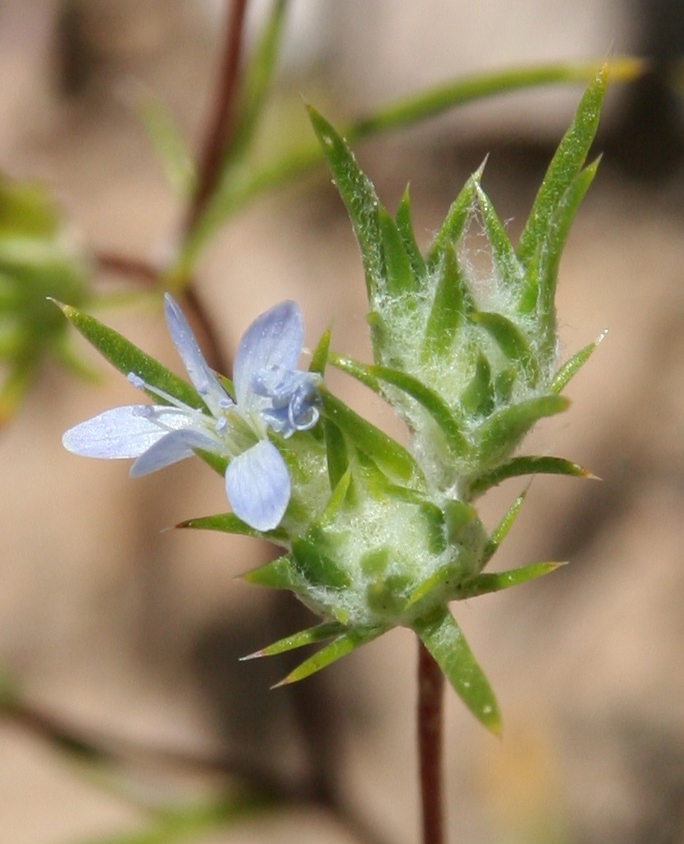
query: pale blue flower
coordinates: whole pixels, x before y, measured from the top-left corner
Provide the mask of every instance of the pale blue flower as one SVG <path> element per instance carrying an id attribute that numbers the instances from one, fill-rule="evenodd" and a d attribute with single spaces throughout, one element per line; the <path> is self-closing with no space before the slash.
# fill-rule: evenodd
<path id="1" fill-rule="evenodd" d="M 165 314 L 169 333 L 191 381 L 210 413 L 193 408 L 147 384 L 133 372 L 128 375 L 131 384 L 159 396 L 166 404 L 142 404 L 113 408 L 70 429 L 63 435 L 63 445 L 74 454 L 103 458 L 136 458 L 129 472 L 133 477 L 155 471 L 192 455 L 196 448 L 222 456 L 229 461 L 225 476 L 226 495 L 234 513 L 253 528 L 262 531 L 276 528 L 285 513 L 291 494 L 289 473 L 280 452 L 268 438 L 268 428 L 285 438 L 314 426 L 319 417 L 318 375 L 296 369 L 303 341 L 303 324 L 298 306 L 292 301 L 281 302 L 256 319 L 243 335 L 236 354 L 234 369 L 234 400 L 209 367 L 177 302 L 165 295 Z"/>

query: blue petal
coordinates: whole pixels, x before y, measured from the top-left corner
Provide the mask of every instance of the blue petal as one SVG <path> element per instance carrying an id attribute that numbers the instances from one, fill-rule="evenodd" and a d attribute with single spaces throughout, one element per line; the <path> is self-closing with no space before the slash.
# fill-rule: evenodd
<path id="1" fill-rule="evenodd" d="M 193 430 L 184 429 L 167 433 L 139 457 L 132 465 L 129 473 L 131 477 L 141 476 L 160 469 L 191 456 L 194 454 L 193 448 L 199 448 L 208 451 L 216 451 L 216 442 L 207 436 Z"/>
<path id="2" fill-rule="evenodd" d="M 252 386 L 252 377 L 261 370 L 276 366 L 287 370 L 295 368 L 300 354 L 303 340 L 303 322 L 299 308 L 294 301 L 284 301 L 261 315 L 248 327 L 241 340 L 236 354 L 233 372 L 233 381 L 238 405 L 247 410 L 255 402 Z"/>
<path id="3" fill-rule="evenodd" d="M 289 473 L 282 457 L 273 444 L 267 440 L 262 440 L 232 460 L 228 467 L 225 480 L 227 497 L 234 513 L 251 527 L 260 531 L 272 530 L 280 523 L 288 505 L 291 491 Z"/>
<path id="4" fill-rule="evenodd" d="M 191 381 L 211 412 L 216 416 L 226 407 L 234 404 L 208 365 L 202 353 L 191 329 L 180 308 L 173 298 L 167 293 L 164 298 L 165 316 L 169 333 Z"/>
<path id="5" fill-rule="evenodd" d="M 108 410 L 67 430 L 62 437 L 62 443 L 68 451 L 83 456 L 109 459 L 138 457 L 153 446 L 168 433 L 157 425 L 150 419 L 150 411 L 161 410 L 169 410 L 173 413 L 171 409 L 147 405 L 134 405 L 118 407 Z M 182 411 L 174 411 L 186 417 Z"/>

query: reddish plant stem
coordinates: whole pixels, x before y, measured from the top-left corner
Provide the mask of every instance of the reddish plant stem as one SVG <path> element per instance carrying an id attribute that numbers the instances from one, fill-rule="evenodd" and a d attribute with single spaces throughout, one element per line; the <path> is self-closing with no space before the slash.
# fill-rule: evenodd
<path id="1" fill-rule="evenodd" d="M 209 364 L 218 372 L 226 373 L 231 370 L 231 361 L 224 353 L 212 320 L 192 284 L 188 284 L 184 294 L 185 302 L 194 315 L 201 328 L 201 344 Z M 152 265 L 142 259 L 108 252 L 101 252 L 96 254 L 96 261 L 101 270 L 123 276 L 132 281 L 141 283 L 148 286 L 153 286 L 157 283 L 159 276 L 159 271 Z"/>
<path id="2" fill-rule="evenodd" d="M 423 844 L 444 844 L 443 791 L 443 765 L 442 758 L 444 677 L 438 665 L 423 644 L 419 641 L 418 670 L 418 736 L 420 783 L 421 791 Z"/>
<path id="3" fill-rule="evenodd" d="M 218 85 L 212 113 L 207 125 L 199 161 L 198 184 L 187 214 L 184 228 L 186 233 L 192 229 L 203 210 L 216 185 L 227 146 L 233 133 L 236 114 L 236 101 L 239 88 L 239 77 L 243 40 L 243 32 L 248 0 L 233 0 L 230 13 L 227 17 L 227 26 Z"/>
<path id="4" fill-rule="evenodd" d="M 158 279 L 159 270 L 145 260 L 116 253 L 103 251 L 96 254 L 95 258 L 100 269 L 106 272 L 110 272 L 147 285 L 154 285 Z"/>

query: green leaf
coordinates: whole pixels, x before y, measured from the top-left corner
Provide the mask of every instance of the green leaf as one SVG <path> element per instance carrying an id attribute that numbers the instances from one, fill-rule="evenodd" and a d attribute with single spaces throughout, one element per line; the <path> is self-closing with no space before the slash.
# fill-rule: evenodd
<path id="1" fill-rule="evenodd" d="M 605 332 L 603 332 L 596 341 L 587 345 L 574 355 L 560 367 L 553 379 L 549 387 L 551 393 L 559 394 L 571 379 L 590 357 L 598 345 L 603 339 Z"/>
<path id="2" fill-rule="evenodd" d="M 563 411 L 568 407 L 569 401 L 559 396 L 543 396 L 524 401 L 498 411 L 491 416 L 476 429 L 478 454 L 483 468 L 504 458 L 513 450 L 524 434 L 528 432 L 532 426 L 542 418 L 554 415 Z"/>
<path id="3" fill-rule="evenodd" d="M 554 474 L 590 478 L 595 477 L 590 472 L 578 464 L 561 458 L 550 456 L 518 456 L 477 477 L 469 486 L 469 492 L 474 497 L 478 496 L 509 478 L 525 475 L 546 474 Z"/>
<path id="4" fill-rule="evenodd" d="M 321 336 L 316 347 L 313 352 L 311 362 L 308 371 L 320 374 L 323 377 L 328 359 L 329 348 L 331 339 L 331 329 L 329 326 Z"/>
<path id="5" fill-rule="evenodd" d="M 414 278 L 422 284 L 426 275 L 426 265 L 416 242 L 411 216 L 409 189 L 407 185 L 398 207 L 395 219 L 397 229 L 409 261 Z"/>
<path id="6" fill-rule="evenodd" d="M 533 265 L 530 269 L 530 275 L 537 279 L 538 292 L 537 307 L 544 335 L 547 357 L 554 359 L 556 352 L 556 332 L 554 303 L 560 259 L 572 223 L 579 206 L 594 178 L 600 160 L 599 158 L 578 174 L 566 192 L 553 218 L 550 230 L 543 249 L 539 251 Z"/>
<path id="7" fill-rule="evenodd" d="M 531 564 L 512 570 L 501 572 L 480 574 L 460 587 L 459 591 L 458 600 L 475 597 L 509 588 L 529 581 L 549 573 L 566 564 L 561 562 L 540 562 Z"/>
<path id="8" fill-rule="evenodd" d="M 197 175 L 192 154 L 171 112 L 159 98 L 149 91 L 145 91 L 135 102 L 135 110 L 158 156 L 167 180 L 180 197 L 189 197 L 195 189 Z"/>
<path id="9" fill-rule="evenodd" d="M 349 464 L 349 460 L 344 436 L 339 428 L 331 419 L 326 416 L 323 420 L 323 424 L 326 448 L 327 466 L 331 489 L 335 490 L 341 479 L 348 470 Z"/>
<path id="10" fill-rule="evenodd" d="M 384 256 L 386 276 L 385 283 L 385 290 L 391 297 L 396 299 L 404 294 L 414 293 L 418 287 L 418 281 L 414 276 L 410 260 L 401 237 L 394 221 L 386 210 L 381 205 L 378 209 L 378 219 Z"/>
<path id="11" fill-rule="evenodd" d="M 527 382 L 532 386 L 536 383 L 539 377 L 539 369 L 537 361 L 526 338 L 520 329 L 511 321 L 501 314 L 494 312 L 473 312 L 469 317 L 472 322 L 481 326 L 492 337 L 506 357 L 522 369 Z"/>
<path id="12" fill-rule="evenodd" d="M 502 290 L 511 291 L 518 296 L 525 280 L 524 269 L 516 254 L 515 250 L 489 198 L 476 180 L 475 189 L 485 230 L 491 249 L 492 261 L 498 277 Z"/>
<path id="13" fill-rule="evenodd" d="M 317 625 L 284 638 L 247 656 L 241 657 L 241 662 L 261 657 L 277 655 L 295 649 L 322 641 L 339 635 L 346 630 L 345 626 L 337 622 L 325 622 Z"/>
<path id="14" fill-rule="evenodd" d="M 327 120 L 322 117 L 315 109 L 309 106 L 309 114 L 311 122 L 329 166 L 333 174 L 337 188 L 346 207 L 361 251 L 365 274 L 369 301 L 372 306 L 385 288 L 386 272 L 379 218 L 380 204 L 373 185 L 359 167 L 348 145 Z"/>
<path id="15" fill-rule="evenodd" d="M 607 68 L 613 81 L 629 82 L 639 76 L 647 65 L 644 61 L 633 57 L 617 56 L 608 63 L 593 62 L 581 63 L 560 63 L 523 67 L 507 68 L 486 73 L 479 73 L 449 81 L 386 105 L 373 114 L 356 120 L 344 131 L 347 137 L 354 140 L 402 126 L 406 126 L 456 106 L 513 91 L 554 83 L 591 82 L 602 68 Z"/>
<path id="16" fill-rule="evenodd" d="M 296 568 L 309 584 L 334 589 L 344 589 L 351 584 L 349 574 L 322 550 L 318 542 L 314 542 L 304 538 L 295 537 L 292 541 L 292 560 Z"/>
<path id="17" fill-rule="evenodd" d="M 534 202 L 531 212 L 520 238 L 517 253 L 519 259 L 525 266 L 529 266 L 548 239 L 558 205 L 583 166 L 598 126 L 601 107 L 607 86 L 609 66 L 605 64 L 599 74 L 583 95 L 571 125 L 565 134 L 550 164 Z"/>
<path id="18" fill-rule="evenodd" d="M 460 629 L 446 606 L 427 618 L 414 622 L 413 629 L 435 660 L 450 683 L 465 705 L 486 728 L 496 735 L 501 733 L 501 720 L 497 701 L 487 679 L 472 653 Z"/>
<path id="19" fill-rule="evenodd" d="M 600 66 L 597 62 L 552 64 L 509 69 L 457 79 L 405 99 L 386 105 L 373 114 L 362 117 L 348 124 L 342 133 L 351 144 L 366 137 L 400 128 L 474 100 L 532 87 L 560 83 L 587 82 L 594 78 Z M 320 144 L 306 142 L 279 153 L 261 167 L 243 168 L 224 181 L 220 195 L 215 196 L 190 236 L 178 252 L 176 265 L 168 272 L 171 280 L 187 277 L 202 249 L 220 226 L 258 197 L 294 181 L 321 163 L 322 151 Z M 611 80 L 631 81 L 643 71 L 645 63 L 635 58 L 616 57 L 610 63 Z"/>
<path id="20" fill-rule="evenodd" d="M 388 627 L 379 627 L 363 629 L 351 629 L 337 638 L 301 664 L 277 684 L 274 688 L 302 680 L 334 662 L 359 647 L 373 640 L 387 631 Z"/>
<path id="21" fill-rule="evenodd" d="M 455 586 L 457 575 L 462 574 L 454 564 L 448 564 L 441 567 L 427 578 L 418 584 L 409 595 L 408 599 L 404 610 L 408 610 L 439 587 L 448 583 Z"/>
<path id="22" fill-rule="evenodd" d="M 0 173 L 0 237 L 21 237 L 40 240 L 50 240 L 57 235 L 61 227 L 61 221 L 55 202 L 45 187 L 37 182 L 14 181 Z"/>
<path id="23" fill-rule="evenodd" d="M 192 386 L 178 377 L 127 340 L 117 332 L 104 325 L 94 318 L 71 306 L 58 304 L 66 317 L 83 336 L 117 369 L 126 376 L 132 372 L 149 385 L 196 409 L 205 409 L 204 403 Z M 164 402 L 157 395 L 149 393 L 156 402 Z"/>
<path id="24" fill-rule="evenodd" d="M 295 568 L 289 555 L 284 555 L 280 557 L 241 575 L 241 579 L 251 584 L 276 589 L 285 589 L 297 592 L 304 588 L 306 584 Z"/>
<path id="25" fill-rule="evenodd" d="M 441 258 L 434 270 L 438 275 L 435 295 L 428 319 L 423 344 L 422 356 L 424 360 L 434 357 L 451 357 L 454 340 L 465 317 L 475 306 L 466 279 L 459 266 L 455 249 L 451 243 L 446 243 L 441 250 Z"/>
<path id="26" fill-rule="evenodd" d="M 377 381 L 383 381 L 398 388 L 416 400 L 433 418 L 442 430 L 449 445 L 455 454 L 463 455 L 468 447 L 458 422 L 442 398 L 418 379 L 407 373 L 386 366 L 366 365 L 349 358 L 331 354 L 330 363 L 381 394 L 377 386 Z"/>
<path id="27" fill-rule="evenodd" d="M 357 452 L 355 462 L 355 477 L 360 477 L 365 490 L 378 501 L 386 501 L 389 497 L 404 503 L 422 506 L 426 504 L 425 498 L 419 491 L 393 483 L 381 470 L 374 461 L 362 452 Z"/>
<path id="28" fill-rule="evenodd" d="M 348 500 L 351 484 L 352 476 L 349 466 L 341 476 L 333 489 L 332 495 L 327 503 L 318 523 L 324 525 L 332 521 L 345 501 Z"/>
<path id="29" fill-rule="evenodd" d="M 487 542 L 484 550 L 482 567 L 486 566 L 498 549 L 501 543 L 510 530 L 518 515 L 524 502 L 526 495 L 526 489 L 515 500 L 495 529 L 492 532 Z"/>
<path id="30" fill-rule="evenodd" d="M 267 540 L 288 547 L 289 541 L 287 532 L 280 528 L 263 532 L 256 530 L 248 525 L 232 513 L 224 513 L 209 516 L 190 519 L 180 523 L 175 527 L 203 530 L 217 531 L 240 535 L 245 535 Z"/>
<path id="31" fill-rule="evenodd" d="M 356 447 L 374 460 L 381 468 L 392 476 L 404 481 L 421 477 L 421 472 L 410 453 L 393 439 L 360 416 L 325 389 L 321 389 L 320 393 L 322 400 L 324 413 L 351 441 Z"/>
<path id="32" fill-rule="evenodd" d="M 381 380 L 398 388 L 416 400 L 433 418 L 442 430 L 451 449 L 456 455 L 464 455 L 468 449 L 468 445 L 459 424 L 446 403 L 437 393 L 425 385 L 418 379 L 404 372 L 383 366 L 369 366 L 370 373 Z"/>
<path id="33" fill-rule="evenodd" d="M 439 265 L 447 248 L 454 247 L 462 234 L 472 210 L 475 199 L 476 186 L 484 168 L 484 162 L 477 171 L 468 180 L 452 204 L 443 223 L 428 250 L 426 257 L 426 263 L 429 271 L 434 271 Z"/>
<path id="34" fill-rule="evenodd" d="M 494 393 L 491 381 L 491 369 L 487 359 L 480 351 L 477 357 L 475 374 L 461 395 L 460 403 L 464 411 L 470 415 L 489 414 L 493 408 L 494 402 Z"/>

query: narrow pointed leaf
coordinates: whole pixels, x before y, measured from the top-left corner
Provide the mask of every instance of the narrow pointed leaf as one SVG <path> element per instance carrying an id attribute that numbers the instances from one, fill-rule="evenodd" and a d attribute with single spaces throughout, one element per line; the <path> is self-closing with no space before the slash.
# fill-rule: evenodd
<path id="1" fill-rule="evenodd" d="M 554 571 L 565 564 L 561 562 L 542 562 L 527 565 L 513 570 L 501 572 L 480 574 L 459 588 L 459 600 L 475 597 L 509 588 L 532 580 Z"/>
<path id="2" fill-rule="evenodd" d="M 540 419 L 560 413 L 568 407 L 569 401 L 559 396 L 544 396 L 519 403 L 496 412 L 477 428 L 478 450 L 483 467 L 505 458 L 520 440 Z"/>
<path id="3" fill-rule="evenodd" d="M 497 701 L 487 679 L 472 653 L 462 632 L 448 609 L 444 608 L 427 619 L 414 623 L 413 628 L 465 705 L 486 728 L 498 736 L 501 730 L 501 720 Z"/>
<path id="4" fill-rule="evenodd" d="M 395 219 L 397 229 L 410 263 L 413 274 L 415 279 L 420 282 L 424 281 L 426 273 L 426 265 L 418 246 L 415 237 L 411 215 L 410 204 L 409 189 L 407 185 L 398 207 Z"/>
<path id="5" fill-rule="evenodd" d="M 463 324 L 465 315 L 474 309 L 474 304 L 466 279 L 458 263 L 456 251 L 452 244 L 448 243 L 443 246 L 441 259 L 434 272 L 438 273 L 438 278 L 435 295 L 426 328 L 423 344 L 423 359 L 452 355 L 452 349 L 459 327 Z"/>
<path id="6" fill-rule="evenodd" d="M 289 555 L 284 555 L 280 557 L 241 575 L 241 579 L 251 584 L 277 589 L 287 589 L 295 592 L 305 586 L 303 579 L 296 570 Z"/>
<path id="7" fill-rule="evenodd" d="M 419 584 L 410 594 L 406 606 L 407 610 L 413 606 L 436 589 L 447 584 L 456 586 L 459 573 L 456 566 L 450 564 L 440 568 L 435 572 Z"/>
<path id="8" fill-rule="evenodd" d="M 494 530 L 492 532 L 485 547 L 483 557 L 483 569 L 498 549 L 501 543 L 510 530 L 518 515 L 524 502 L 526 495 L 526 489 L 518 496 Z"/>
<path id="9" fill-rule="evenodd" d="M 60 305 L 65 316 L 86 339 L 116 368 L 126 376 L 132 371 L 146 383 L 170 395 L 191 407 L 204 408 L 204 404 L 192 386 L 178 377 L 112 329 L 104 325 L 94 318 L 68 305 Z M 162 402 L 158 396 L 151 395 L 156 402 Z"/>
<path id="10" fill-rule="evenodd" d="M 557 207 L 568 188 L 583 166 L 598 126 L 600 111 L 607 85 L 609 67 L 605 64 L 596 79 L 587 89 L 581 100 L 572 123 L 563 138 L 550 164 L 534 202 L 531 212 L 520 239 L 517 251 L 518 256 L 523 265 L 528 265 L 547 239 Z"/>
<path id="11" fill-rule="evenodd" d="M 323 424 L 326 448 L 327 463 L 327 467 L 330 484 L 332 490 L 336 489 L 341 479 L 347 471 L 349 466 L 349 460 L 344 436 L 339 428 L 331 419 L 326 416 L 323 420 Z"/>
<path id="12" fill-rule="evenodd" d="M 414 276 L 410 260 L 401 237 L 394 221 L 386 210 L 381 205 L 378 210 L 378 219 L 383 248 L 386 276 L 386 292 L 393 298 L 403 294 L 415 292 L 418 287 L 417 280 Z"/>
<path id="13" fill-rule="evenodd" d="M 224 513 L 204 517 L 200 517 L 187 520 L 177 525 L 178 528 L 184 528 L 216 531 L 250 536 L 271 541 L 277 544 L 289 545 L 288 534 L 284 529 L 278 528 L 274 530 L 262 532 L 251 527 L 232 513 Z"/>
<path id="14" fill-rule="evenodd" d="M 348 496 L 351 484 L 351 470 L 348 468 L 341 476 L 333 491 L 333 492 L 319 520 L 318 524 L 323 525 L 333 520 L 336 515 Z"/>
<path id="15" fill-rule="evenodd" d="M 327 365 L 329 349 L 331 337 L 331 330 L 329 326 L 321 336 L 312 355 L 309 371 L 317 373 L 323 376 Z"/>
<path id="16" fill-rule="evenodd" d="M 468 487 L 472 496 L 480 496 L 489 489 L 509 478 L 525 475 L 546 474 L 553 474 L 587 478 L 593 477 L 592 473 L 580 465 L 561 458 L 550 456 L 518 456 L 497 467 L 491 471 L 480 476 Z"/>
<path id="17" fill-rule="evenodd" d="M 605 335 L 605 331 L 596 341 L 591 343 L 584 347 L 563 364 L 559 369 L 549 387 L 551 393 L 559 394 L 571 379 L 590 357 Z"/>
<path id="18" fill-rule="evenodd" d="M 150 141 L 158 156 L 168 182 L 180 197 L 189 197 L 194 189 L 196 181 L 196 172 L 193 157 L 189 147 L 168 107 L 152 93 L 145 92 L 136 104 L 136 110 Z"/>
<path id="19" fill-rule="evenodd" d="M 413 489 L 394 484 L 378 466 L 375 460 L 359 451 L 355 457 L 355 475 L 362 477 L 364 489 L 377 500 L 385 500 L 390 497 L 403 502 L 420 506 L 426 503 L 423 494 Z"/>
<path id="20" fill-rule="evenodd" d="M 433 418 L 442 430 L 453 452 L 460 455 L 464 454 L 467 450 L 468 446 L 459 424 L 446 403 L 437 393 L 425 385 L 418 379 L 404 372 L 386 366 L 369 366 L 370 373 L 383 381 L 400 389 L 416 400 Z"/>
<path id="21" fill-rule="evenodd" d="M 350 408 L 326 390 L 321 388 L 320 393 L 322 400 L 324 413 L 351 441 L 359 449 L 369 456 L 385 471 L 391 475 L 405 481 L 421 477 L 421 472 L 410 453 L 393 439 L 357 414 Z"/>
<path id="22" fill-rule="evenodd" d="M 438 265 L 444 252 L 448 245 L 455 246 L 462 234 L 472 212 L 475 199 L 475 187 L 480 178 L 484 168 L 484 162 L 477 171 L 468 180 L 452 204 L 443 223 L 428 250 L 426 257 L 426 264 L 429 271 L 433 271 Z"/>
<path id="23" fill-rule="evenodd" d="M 599 163 L 599 158 L 578 174 L 566 192 L 553 218 L 549 234 L 530 269 L 530 276 L 537 278 L 538 294 L 537 307 L 543 329 L 546 333 L 547 352 L 550 356 L 556 353 L 555 309 L 554 304 L 560 258 L 568 236 L 570 228 L 580 204 L 593 180 Z"/>
<path id="24" fill-rule="evenodd" d="M 476 360 L 476 369 L 472 379 L 460 397 L 460 403 L 465 412 L 470 415 L 479 414 L 487 414 L 491 412 L 494 402 L 494 392 L 491 380 L 491 367 L 486 357 L 480 351 Z"/>
<path id="25" fill-rule="evenodd" d="M 513 388 L 517 379 L 517 373 L 514 367 L 509 367 L 499 372 L 494 380 L 494 393 L 497 399 L 501 404 L 505 404 L 509 403 L 512 395 Z"/>
<path id="26" fill-rule="evenodd" d="M 246 661 L 250 659 L 276 655 L 308 645 L 317 643 L 341 634 L 345 629 L 344 625 L 337 622 L 325 622 L 281 639 L 274 643 L 242 658 L 241 661 Z"/>
<path id="27" fill-rule="evenodd" d="M 489 198 L 478 182 L 475 182 L 475 189 L 486 234 L 490 244 L 492 260 L 503 290 L 519 293 L 522 287 L 525 277 L 524 269 L 518 258 L 515 250 Z"/>
<path id="28" fill-rule="evenodd" d="M 385 266 L 378 213 L 380 204 L 372 184 L 359 167 L 353 154 L 345 141 L 327 121 L 313 108 L 309 106 L 309 116 L 324 155 L 333 174 L 337 188 L 349 214 L 354 232 L 358 241 L 362 256 L 369 299 L 372 305 L 385 285 Z"/>
<path id="29" fill-rule="evenodd" d="M 470 320 L 479 325 L 492 337 L 506 357 L 513 363 L 518 364 L 523 369 L 530 384 L 534 386 L 539 376 L 539 368 L 536 359 L 526 338 L 520 329 L 510 320 L 501 314 L 493 312 L 477 312 L 470 315 Z"/>
<path id="30" fill-rule="evenodd" d="M 398 388 L 417 401 L 433 418 L 442 430 L 448 443 L 455 453 L 462 454 L 467 450 L 467 444 L 459 424 L 442 398 L 436 393 L 412 375 L 386 366 L 366 365 L 342 356 L 331 355 L 330 362 L 336 367 L 347 373 L 372 389 L 376 387 L 376 392 L 381 392 L 377 388 L 378 381 L 382 381 Z"/>
<path id="31" fill-rule="evenodd" d="M 372 115 L 362 117 L 347 125 L 343 133 L 351 142 L 415 122 L 478 98 L 499 95 L 505 92 L 554 83 L 585 82 L 594 77 L 599 66 L 596 62 L 581 64 L 554 64 L 528 68 L 510 69 L 458 79 L 406 99 L 393 103 Z M 176 264 L 169 273 L 169 281 L 174 282 L 187 276 L 210 237 L 225 221 L 263 193 L 276 189 L 320 164 L 322 152 L 319 144 L 305 143 L 278 154 L 262 167 L 240 172 L 239 177 L 224 181 L 224 188 L 209 205 L 206 212 L 179 251 Z M 643 72 L 646 63 L 634 58 L 616 57 L 610 63 L 611 80 L 631 81 Z"/>
<path id="32" fill-rule="evenodd" d="M 322 648 L 315 654 L 287 675 L 276 687 L 300 681 L 322 669 L 359 647 L 373 640 L 385 632 L 387 628 L 357 629 L 353 629 L 335 639 L 334 641 Z"/>
<path id="33" fill-rule="evenodd" d="M 299 573 L 313 586 L 320 586 L 335 589 L 343 589 L 349 586 L 351 581 L 348 573 L 343 569 L 319 547 L 318 543 L 312 542 L 307 539 L 295 537 L 292 541 L 292 560 Z"/>

